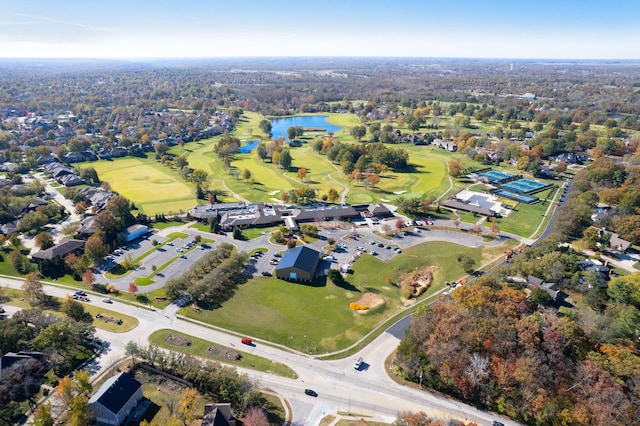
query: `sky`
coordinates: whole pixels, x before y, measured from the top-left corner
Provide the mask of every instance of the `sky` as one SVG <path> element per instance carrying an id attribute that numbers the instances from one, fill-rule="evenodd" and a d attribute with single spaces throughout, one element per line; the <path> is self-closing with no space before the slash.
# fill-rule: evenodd
<path id="1" fill-rule="evenodd" d="M 543 59 L 640 59 L 640 0 L 412 0 L 127 0 L 0 0 L 0 57 L 11 58 L 181 58 L 287 56 L 393 57 Z"/>

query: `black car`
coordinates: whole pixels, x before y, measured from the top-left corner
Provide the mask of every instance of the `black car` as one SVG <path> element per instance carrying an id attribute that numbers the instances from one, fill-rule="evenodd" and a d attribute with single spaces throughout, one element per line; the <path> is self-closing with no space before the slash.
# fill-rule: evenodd
<path id="1" fill-rule="evenodd" d="M 262 274 L 263 276 L 268 277 L 272 276 L 271 272 L 265 271 L 263 271 Z"/>
<path id="2" fill-rule="evenodd" d="M 493 421 L 492 422 L 492 426 L 506 426 L 503 423 L 495 420 Z"/>
<path id="3" fill-rule="evenodd" d="M 310 389 L 305 389 L 304 391 L 306 395 L 313 396 L 313 397 L 317 397 L 319 395 L 314 390 Z"/>

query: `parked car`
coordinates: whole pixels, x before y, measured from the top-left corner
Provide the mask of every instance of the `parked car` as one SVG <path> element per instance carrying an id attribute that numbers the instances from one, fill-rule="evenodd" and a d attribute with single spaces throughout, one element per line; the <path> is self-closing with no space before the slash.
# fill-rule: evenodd
<path id="1" fill-rule="evenodd" d="M 249 338 L 246 337 L 241 339 L 241 343 L 247 345 L 252 345 L 252 340 Z"/>
<path id="2" fill-rule="evenodd" d="M 354 369 L 359 370 L 360 370 L 361 367 L 363 363 L 363 358 L 361 357 L 359 357 L 356 361 L 354 365 Z"/>
<path id="3" fill-rule="evenodd" d="M 263 276 L 268 277 L 272 276 L 272 273 L 267 271 L 263 271 L 262 274 Z"/>
<path id="4" fill-rule="evenodd" d="M 305 389 L 304 392 L 305 394 L 311 396 L 316 397 L 319 395 L 314 390 L 310 389 Z"/>
<path id="5" fill-rule="evenodd" d="M 275 252 L 274 257 L 279 257 L 277 258 L 281 257 L 281 254 L 280 253 L 276 253 Z"/>

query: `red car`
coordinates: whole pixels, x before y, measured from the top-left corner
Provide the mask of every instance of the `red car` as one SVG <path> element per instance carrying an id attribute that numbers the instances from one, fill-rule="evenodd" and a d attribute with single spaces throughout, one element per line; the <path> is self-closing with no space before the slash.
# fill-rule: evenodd
<path id="1" fill-rule="evenodd" d="M 241 343 L 247 345 L 252 345 L 252 340 L 250 338 L 246 338 L 246 337 L 241 339 Z"/>

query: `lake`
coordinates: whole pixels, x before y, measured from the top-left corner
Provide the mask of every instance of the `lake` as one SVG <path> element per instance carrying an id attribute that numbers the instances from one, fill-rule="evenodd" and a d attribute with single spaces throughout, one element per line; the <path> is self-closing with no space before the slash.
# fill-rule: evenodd
<path id="1" fill-rule="evenodd" d="M 245 154 L 249 153 L 260 144 L 260 141 L 247 141 L 244 146 L 242 146 L 239 150 L 240 153 Z"/>
<path id="2" fill-rule="evenodd" d="M 289 127 L 298 126 L 304 129 L 324 129 L 317 132 L 324 133 L 335 132 L 341 129 L 342 127 L 334 125 L 326 121 L 327 116 L 295 116 L 297 117 L 279 118 L 271 119 L 272 127 L 272 139 L 276 140 L 279 136 L 283 136 L 285 140 L 288 139 L 287 130 Z"/>

